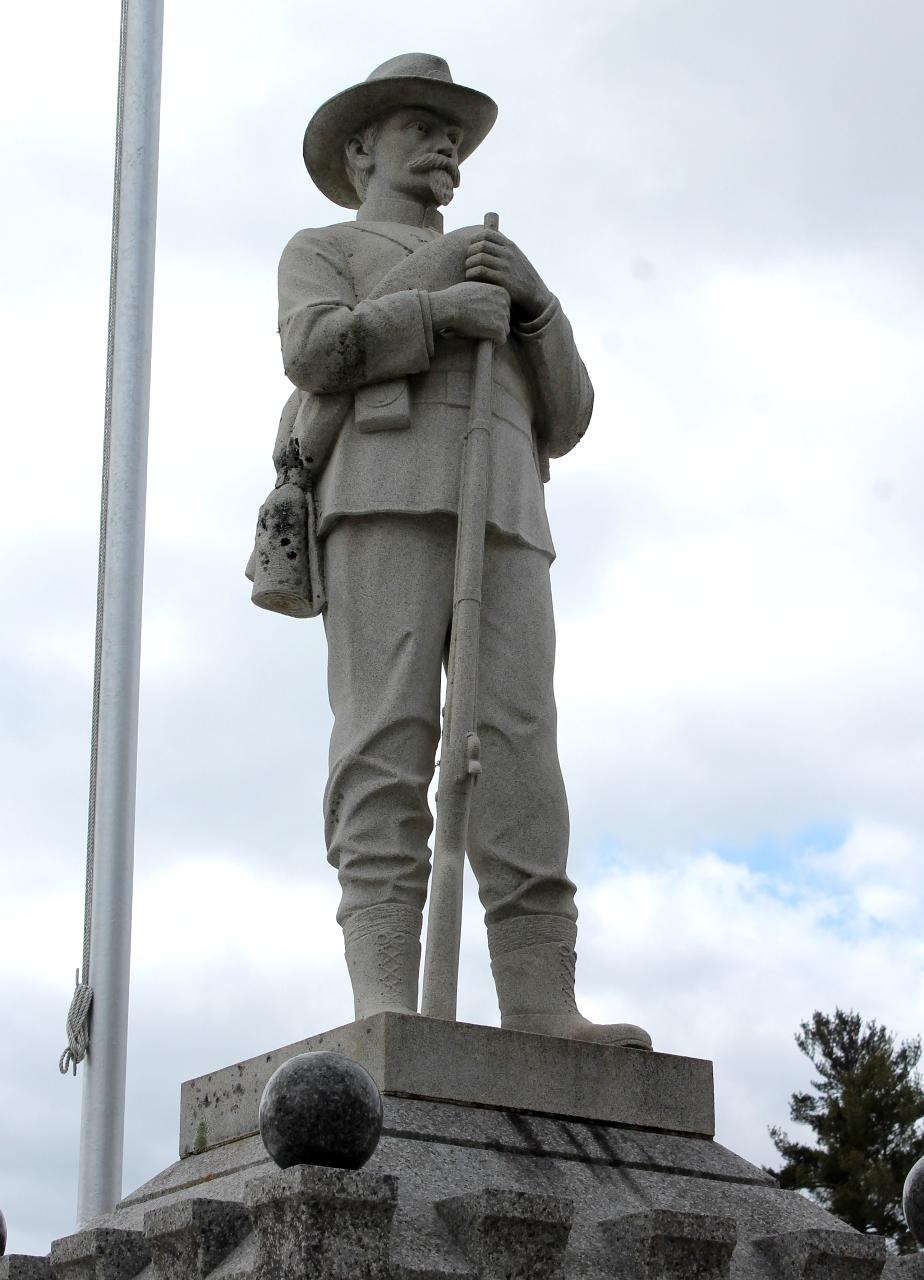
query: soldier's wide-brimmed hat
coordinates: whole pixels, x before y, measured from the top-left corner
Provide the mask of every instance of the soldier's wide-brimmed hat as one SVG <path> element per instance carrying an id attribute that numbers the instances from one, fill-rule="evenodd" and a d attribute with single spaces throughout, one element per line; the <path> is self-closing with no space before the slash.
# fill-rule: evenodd
<path id="1" fill-rule="evenodd" d="M 493 126 L 497 115 L 497 104 L 487 94 L 453 82 L 447 61 L 435 55 L 422 53 L 408 53 L 393 58 L 376 68 L 365 81 L 335 95 L 317 110 L 308 125 L 304 136 L 303 155 L 308 172 L 319 189 L 334 202 L 346 208 L 359 208 L 360 201 L 345 168 L 345 147 L 350 138 L 387 112 L 405 106 L 426 107 L 447 116 L 462 128 L 463 134 L 459 150 L 460 162 L 473 152 Z"/>

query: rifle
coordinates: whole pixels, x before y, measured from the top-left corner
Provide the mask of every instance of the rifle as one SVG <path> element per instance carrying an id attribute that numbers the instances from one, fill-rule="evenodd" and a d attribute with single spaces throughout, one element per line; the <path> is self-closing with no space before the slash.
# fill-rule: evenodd
<path id="1" fill-rule="evenodd" d="M 421 1010 L 425 1016 L 454 1020 L 456 1015 L 464 866 L 473 789 L 481 770 L 477 715 L 478 663 L 491 433 L 494 343 L 489 338 L 476 342 L 468 428 L 463 440 L 453 597 L 453 613 L 440 753 L 436 827 Z M 500 222 L 496 213 L 485 214 L 484 227 L 497 230 Z"/>

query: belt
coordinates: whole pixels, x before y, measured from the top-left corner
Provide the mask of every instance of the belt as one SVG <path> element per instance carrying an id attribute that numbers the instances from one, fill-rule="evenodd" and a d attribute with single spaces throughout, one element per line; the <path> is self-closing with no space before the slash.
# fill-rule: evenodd
<path id="1" fill-rule="evenodd" d="M 410 384 L 412 397 L 415 403 L 425 404 L 429 403 L 463 407 L 470 406 L 472 373 L 468 371 L 450 371 L 429 372 L 411 379 Z M 529 409 L 495 380 L 492 391 L 492 414 L 532 438 L 533 432 Z"/>

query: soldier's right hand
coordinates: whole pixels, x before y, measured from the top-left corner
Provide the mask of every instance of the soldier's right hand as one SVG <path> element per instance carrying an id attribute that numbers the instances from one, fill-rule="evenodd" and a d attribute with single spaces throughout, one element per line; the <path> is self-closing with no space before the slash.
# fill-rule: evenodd
<path id="1" fill-rule="evenodd" d="M 492 284 L 465 282 L 429 294 L 432 321 L 434 333 L 451 332 L 458 336 L 477 339 L 489 339 L 501 345 L 507 340 L 510 326 L 510 297 L 506 289 Z"/>

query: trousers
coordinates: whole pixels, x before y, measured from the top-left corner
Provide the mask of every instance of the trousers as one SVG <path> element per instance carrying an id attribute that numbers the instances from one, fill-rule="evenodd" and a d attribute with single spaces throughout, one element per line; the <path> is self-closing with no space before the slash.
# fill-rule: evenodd
<path id="1" fill-rule="evenodd" d="M 338 869 L 342 896 L 337 919 L 342 924 L 356 911 L 384 903 L 423 908 L 430 871 L 429 838 L 434 824 L 427 799 L 441 731 L 441 679 L 451 629 L 456 523 L 453 516 L 396 514 L 347 517 L 335 523 L 324 542 L 327 594 L 328 692 L 334 717 L 324 809 L 328 861 Z M 558 757 L 553 682 L 555 639 L 548 556 L 489 530 L 486 537 L 478 690 L 478 716 L 482 769 L 474 791 L 467 848 L 488 925 L 531 913 L 576 919 L 573 884 L 566 874 L 569 828 L 567 801 Z"/>

